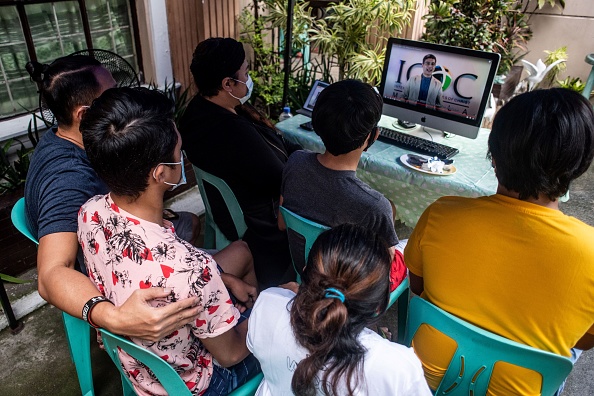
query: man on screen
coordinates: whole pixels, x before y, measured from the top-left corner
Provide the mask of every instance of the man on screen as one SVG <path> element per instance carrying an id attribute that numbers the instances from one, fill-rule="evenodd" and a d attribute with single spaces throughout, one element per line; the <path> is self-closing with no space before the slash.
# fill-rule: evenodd
<path id="1" fill-rule="evenodd" d="M 407 82 L 404 91 L 404 98 L 407 102 L 433 108 L 441 107 L 441 90 L 442 84 L 438 79 L 432 76 L 436 65 L 436 57 L 430 53 L 424 56 L 422 64 L 422 74 L 411 77 Z"/>

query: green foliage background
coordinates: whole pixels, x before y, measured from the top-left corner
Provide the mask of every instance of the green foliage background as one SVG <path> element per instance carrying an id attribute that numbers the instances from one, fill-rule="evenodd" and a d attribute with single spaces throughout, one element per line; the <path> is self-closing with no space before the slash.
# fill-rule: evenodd
<path id="1" fill-rule="evenodd" d="M 293 41 L 290 82 L 289 105 L 293 108 L 300 106 L 304 101 L 314 80 L 319 79 L 330 82 L 335 79 L 356 78 L 377 86 L 381 78 L 387 39 L 399 35 L 410 22 L 415 0 L 344 0 L 338 4 L 332 3 L 326 8 L 324 18 L 317 19 L 312 15 L 307 0 L 296 0 L 293 12 Z M 253 49 L 254 57 L 250 73 L 255 83 L 253 99 L 273 118 L 280 113 L 283 87 L 282 49 L 284 45 L 283 33 L 286 29 L 287 11 L 287 0 L 255 0 L 252 5 L 244 9 L 240 18 L 241 30 L 241 40 Z M 303 62 L 307 50 L 315 52 L 308 63 Z"/>

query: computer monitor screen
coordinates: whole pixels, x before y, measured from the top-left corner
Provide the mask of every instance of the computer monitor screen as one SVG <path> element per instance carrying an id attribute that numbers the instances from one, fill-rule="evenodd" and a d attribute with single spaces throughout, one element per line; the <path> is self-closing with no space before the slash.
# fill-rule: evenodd
<path id="1" fill-rule="evenodd" d="M 316 102 L 319 95 L 325 87 L 326 88 L 329 84 L 319 80 L 316 80 L 312 88 L 304 105 L 304 109 L 311 111 L 313 111 Z"/>
<path id="2" fill-rule="evenodd" d="M 384 102 L 383 114 L 403 120 L 470 138 L 476 138 L 482 121 L 482 117 L 491 91 L 493 81 L 500 59 L 499 54 L 396 38 L 390 38 L 388 43 L 380 89 Z"/>

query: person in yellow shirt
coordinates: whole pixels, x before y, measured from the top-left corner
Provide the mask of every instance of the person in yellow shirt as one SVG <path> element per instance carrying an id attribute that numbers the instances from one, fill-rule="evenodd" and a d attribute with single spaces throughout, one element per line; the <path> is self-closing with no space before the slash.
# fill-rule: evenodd
<path id="1" fill-rule="evenodd" d="M 404 253 L 409 272 L 412 291 L 445 310 L 475 325 L 512 340 L 537 348 L 577 359 L 582 350 L 593 348 L 594 342 L 594 228 L 560 211 L 558 199 L 568 191 L 570 182 L 588 170 L 594 156 L 594 115 L 591 104 L 577 93 L 563 89 L 533 91 L 517 96 L 497 113 L 489 139 L 489 152 L 498 182 L 497 194 L 491 196 L 475 198 L 443 197 L 428 207 L 421 217 L 410 238 Z M 426 379 L 434 390 L 443 376 L 455 349 L 455 341 L 424 324 L 413 340 L 415 351 L 423 363 Z M 532 371 L 499 362 L 495 367 L 489 387 L 490 395 L 540 395 L 540 375 Z"/>

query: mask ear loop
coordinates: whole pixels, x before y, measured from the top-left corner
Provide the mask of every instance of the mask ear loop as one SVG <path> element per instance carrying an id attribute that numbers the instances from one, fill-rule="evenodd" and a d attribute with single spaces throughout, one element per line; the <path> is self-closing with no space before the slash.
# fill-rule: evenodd
<path id="1" fill-rule="evenodd" d="M 159 165 L 177 165 L 181 166 L 181 173 L 180 182 L 176 183 L 172 183 L 165 181 L 162 182 L 165 184 L 171 186 L 170 192 L 181 185 L 187 184 L 184 162 L 184 154 L 183 150 L 181 150 L 180 155 L 181 155 L 180 160 L 179 162 L 171 163 L 160 163 L 154 168 L 153 173 L 153 177 L 158 183 L 158 181 L 155 174 L 156 170 Z"/>
<path id="2" fill-rule="evenodd" d="M 154 179 L 154 180 L 158 182 L 158 179 L 156 177 L 156 171 L 159 166 L 164 165 L 161 163 L 157 165 L 154 169 L 152 175 Z"/>

